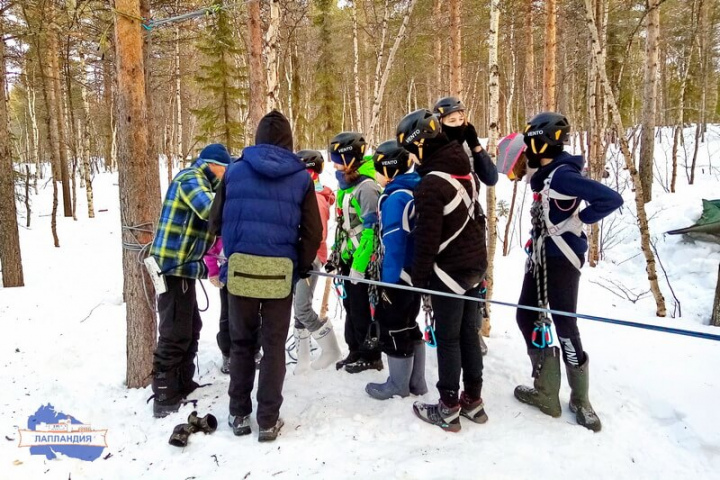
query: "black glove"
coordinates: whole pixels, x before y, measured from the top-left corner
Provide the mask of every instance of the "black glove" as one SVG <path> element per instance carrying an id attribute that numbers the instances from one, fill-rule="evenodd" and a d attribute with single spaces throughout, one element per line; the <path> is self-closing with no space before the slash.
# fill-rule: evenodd
<path id="1" fill-rule="evenodd" d="M 471 123 L 467 123 L 465 127 L 464 133 L 464 137 L 467 144 L 471 151 L 474 151 L 474 148 L 480 145 L 477 132 L 475 128 Z"/>
<path id="2" fill-rule="evenodd" d="M 324 268 L 327 273 L 332 273 L 339 269 L 338 268 L 335 264 L 329 261 L 325 264 Z"/>
<path id="3" fill-rule="evenodd" d="M 300 279 L 306 279 L 310 277 L 310 272 L 312 271 L 312 267 L 301 267 L 299 268 L 298 269 L 298 274 Z"/>

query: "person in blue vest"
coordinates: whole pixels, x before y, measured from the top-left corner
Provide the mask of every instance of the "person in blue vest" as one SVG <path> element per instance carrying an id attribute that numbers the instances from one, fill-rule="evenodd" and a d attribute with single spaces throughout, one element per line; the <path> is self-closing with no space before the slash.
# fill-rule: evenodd
<path id="1" fill-rule="evenodd" d="M 580 274 L 588 246 L 582 225 L 596 223 L 620 207 L 623 202 L 622 197 L 609 187 L 582 175 L 584 158 L 564 152 L 564 144 L 568 141 L 570 125 L 566 117 L 557 112 L 542 112 L 528 122 L 524 132 L 525 154 L 529 168 L 537 169 L 529 181 L 535 195 L 531 213 L 533 228 L 528 250 L 529 256 L 518 305 L 546 307 L 566 312 L 576 312 Z M 561 380 L 560 349 L 555 346 L 548 346 L 546 333 L 551 324 L 546 314 L 519 308 L 515 317 L 525 340 L 533 370 L 534 386 L 517 386 L 514 393 L 517 400 L 537 407 L 548 416 L 559 417 L 562 412 L 559 397 Z M 575 316 L 552 315 L 563 356 L 571 392 L 569 405 L 579 424 L 593 431 L 601 431 L 601 422 L 589 401 L 589 355 L 584 351 Z"/>
<path id="2" fill-rule="evenodd" d="M 375 252 L 380 268 L 380 281 L 409 286 L 413 283 L 410 276 L 413 254 L 414 239 L 412 233 L 415 223 L 413 191 L 420 181 L 420 176 L 412 170 L 412 159 L 410 153 L 399 145 L 395 139 L 379 144 L 373 156 L 377 183 L 385 189 L 379 200 L 379 234 L 381 242 Z M 388 357 L 389 377 L 385 383 L 368 383 L 364 389 L 373 398 L 385 400 L 395 396 L 424 395 L 428 390 L 425 380 L 425 346 L 416 319 L 420 309 L 420 295 L 406 290 L 380 287 L 375 317 L 380 327 L 380 348 Z"/>
<path id="3" fill-rule="evenodd" d="M 223 238 L 225 254 L 230 259 L 221 269 L 221 281 L 227 284 L 229 264 L 234 254 L 251 255 L 260 258 L 286 258 L 293 262 L 293 286 L 298 279 L 308 277 L 322 238 L 322 226 L 313 183 L 304 163 L 293 151 L 293 141 L 289 121 L 279 112 L 274 110 L 262 118 L 257 128 L 254 146 L 245 147 L 239 160 L 230 165 L 213 203 L 211 217 L 211 229 Z M 229 417 L 228 422 L 237 436 L 251 434 L 250 414 L 253 410 L 251 396 L 255 379 L 255 346 L 259 334 L 264 354 L 260 364 L 257 397 L 257 422 L 259 429 L 259 441 L 274 441 L 284 423 L 278 414 L 283 401 L 282 391 L 286 371 L 285 358 L 285 341 L 289 328 L 293 295 L 278 299 L 256 298 L 234 295 L 231 290 L 228 300 L 231 346 L 230 356 Z M 265 271 L 250 272 L 249 277 L 263 277 Z"/>

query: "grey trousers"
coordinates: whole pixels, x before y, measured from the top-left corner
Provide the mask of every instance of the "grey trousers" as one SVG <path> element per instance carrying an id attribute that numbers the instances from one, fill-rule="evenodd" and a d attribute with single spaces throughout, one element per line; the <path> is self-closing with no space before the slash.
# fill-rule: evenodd
<path id="1" fill-rule="evenodd" d="M 312 275 L 307 279 L 301 279 L 296 283 L 295 294 L 293 304 L 295 323 L 295 328 L 305 328 L 312 332 L 319 330 L 324 324 L 317 313 L 313 308 L 313 297 L 318 278 L 316 275 Z M 319 271 L 322 266 L 319 260 L 316 258 L 313 263 L 313 270 Z"/>

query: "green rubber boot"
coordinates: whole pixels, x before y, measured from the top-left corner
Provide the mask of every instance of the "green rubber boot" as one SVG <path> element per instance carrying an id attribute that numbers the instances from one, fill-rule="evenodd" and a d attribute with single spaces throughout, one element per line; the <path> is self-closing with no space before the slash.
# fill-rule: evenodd
<path id="1" fill-rule="evenodd" d="M 559 392 L 561 380 L 560 361 L 560 351 L 558 347 L 550 347 L 540 350 L 531 350 L 529 354 L 533 367 L 534 386 L 532 387 L 522 385 L 515 388 L 514 395 L 521 402 L 538 407 L 544 413 L 553 417 L 559 417 L 562 411 L 559 399 Z"/>
<path id="2" fill-rule="evenodd" d="M 585 352 L 585 361 L 583 365 L 575 366 L 566 363 L 566 370 L 569 384 L 571 388 L 570 409 L 576 416 L 577 423 L 595 432 L 599 432 L 602 426 L 599 418 L 593 408 L 589 400 L 589 356 Z"/>

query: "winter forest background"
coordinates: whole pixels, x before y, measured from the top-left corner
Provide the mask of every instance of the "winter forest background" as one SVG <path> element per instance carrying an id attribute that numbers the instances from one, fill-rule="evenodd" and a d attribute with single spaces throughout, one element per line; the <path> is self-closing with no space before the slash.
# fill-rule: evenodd
<path id="1" fill-rule="evenodd" d="M 498 141 L 540 110 L 564 112 L 574 129 L 570 149 L 586 157 L 589 175 L 621 191 L 627 207 L 606 222 L 588 229 L 591 246 L 582 287 L 599 298 L 614 299 L 630 320 L 639 307 L 643 322 L 688 328 L 720 324 L 717 239 L 691 240 L 693 251 L 677 237 L 667 241 L 665 231 L 689 225 L 700 216 L 702 198 L 717 199 L 720 170 L 720 4 L 718 0 L 204 0 L 64 0 L 0 0 L 0 132 L 0 265 L 4 288 L 0 290 L 0 317 L 23 311 L 25 302 L 45 303 L 48 315 L 66 297 L 34 286 L 24 271 L 45 261 L 51 267 L 64 252 L 74 260 L 55 281 L 79 280 L 90 267 L 111 273 L 96 280 L 116 287 L 125 328 L 115 330 L 114 344 L 127 340 L 115 357 L 123 364 L 114 393 L 126 396 L 148 384 L 156 333 L 155 314 L 146 294 L 153 289 L 137 258 L 151 237 L 166 183 L 209 142 L 222 142 L 236 156 L 252 141 L 257 120 L 272 107 L 285 112 L 292 124 L 296 148 L 325 149 L 330 137 L 343 130 L 363 131 L 372 146 L 392 137 L 398 120 L 412 109 L 429 108 L 443 95 L 460 95 L 488 151 L 494 153 Z M 507 181 L 487 190 L 485 205 L 489 231 L 491 298 L 514 302 L 516 293 L 504 270 L 526 239 L 529 206 L 526 184 Z M 486 324 L 491 351 L 502 347 L 505 333 L 493 344 L 493 333 L 513 329 L 511 312 L 496 319 L 494 307 Z M 717 444 L 697 448 L 714 459 L 702 464 L 717 467 Z M 13 355 L 14 344 L 2 344 L 4 357 Z M 511 284 L 508 295 L 497 293 L 504 283 Z M 709 391 L 716 398 L 720 387 L 715 383 Z M 660 461 L 657 472 L 671 472 Z M 658 449 L 658 457 L 674 451 Z M 587 312 L 612 316 L 608 311 Z"/>

